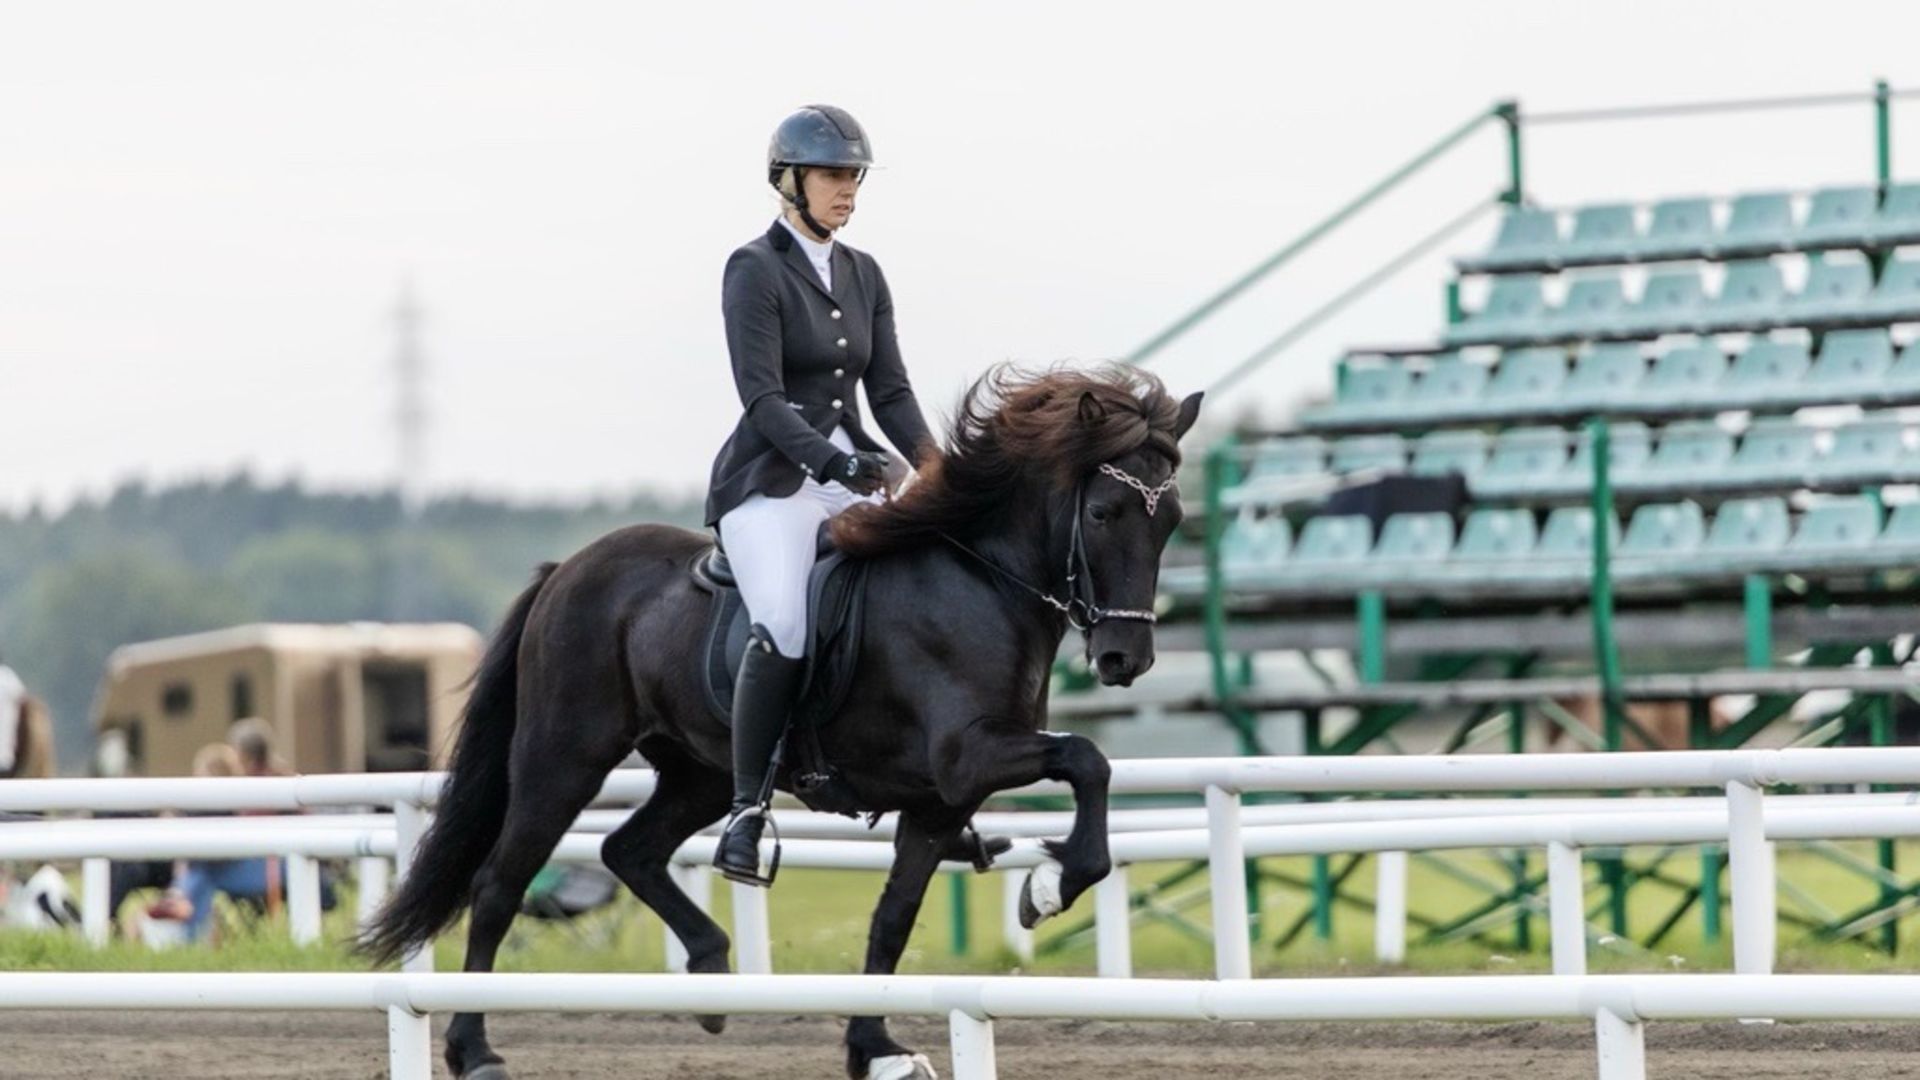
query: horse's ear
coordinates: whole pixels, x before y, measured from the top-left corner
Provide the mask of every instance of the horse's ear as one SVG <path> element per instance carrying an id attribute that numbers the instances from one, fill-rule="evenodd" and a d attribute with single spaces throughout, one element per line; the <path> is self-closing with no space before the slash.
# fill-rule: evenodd
<path id="1" fill-rule="evenodd" d="M 1105 419 L 1107 412 L 1106 408 L 1091 391 L 1083 391 L 1078 401 L 1078 416 L 1081 423 L 1090 426 L 1097 424 Z"/>
<path id="2" fill-rule="evenodd" d="M 1204 392 L 1196 392 L 1186 397 L 1181 403 L 1174 429 L 1175 440 L 1182 438 L 1197 420 Z"/>

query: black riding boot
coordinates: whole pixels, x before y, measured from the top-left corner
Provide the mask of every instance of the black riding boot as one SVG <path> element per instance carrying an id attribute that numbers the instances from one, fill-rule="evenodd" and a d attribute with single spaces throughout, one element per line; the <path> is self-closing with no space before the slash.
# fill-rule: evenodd
<path id="1" fill-rule="evenodd" d="M 762 886 L 771 884 L 771 872 L 763 877 L 760 872 L 759 847 L 772 792 L 768 774 L 770 761 L 785 729 L 805 661 L 779 655 L 762 628 L 756 624 L 740 667 L 732 704 L 732 749 L 734 773 L 734 792 L 731 815 L 716 849 L 714 865 L 728 880 Z"/>

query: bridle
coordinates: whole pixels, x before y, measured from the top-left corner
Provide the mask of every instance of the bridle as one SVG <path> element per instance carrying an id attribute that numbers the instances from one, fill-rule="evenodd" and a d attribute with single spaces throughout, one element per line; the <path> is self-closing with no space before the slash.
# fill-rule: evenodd
<path id="1" fill-rule="evenodd" d="M 1100 607 L 1098 603 L 1082 525 L 1084 513 L 1085 480 L 1076 485 L 1066 565 L 1065 599 L 1037 587 L 943 531 L 939 534 L 950 543 L 1065 616 L 1070 626 L 1086 635 L 1101 622 L 1111 620 L 1138 621 L 1151 625 L 1157 623 L 1157 615 L 1150 610 Z M 1152 487 L 1114 464 L 1102 462 L 1096 471 L 1119 481 L 1141 494 L 1150 518 L 1156 514 L 1158 502 L 1176 484 L 1174 473 L 1156 487 Z"/>

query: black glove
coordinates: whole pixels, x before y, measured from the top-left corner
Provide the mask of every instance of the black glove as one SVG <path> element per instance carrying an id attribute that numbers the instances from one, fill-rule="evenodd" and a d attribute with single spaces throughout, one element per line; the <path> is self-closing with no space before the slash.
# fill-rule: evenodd
<path id="1" fill-rule="evenodd" d="M 880 490 L 885 484 L 888 459 L 884 453 L 873 451 L 856 451 L 851 454 L 843 452 L 835 455 L 827 464 L 825 480 L 836 481 L 857 494 L 868 495 Z"/>

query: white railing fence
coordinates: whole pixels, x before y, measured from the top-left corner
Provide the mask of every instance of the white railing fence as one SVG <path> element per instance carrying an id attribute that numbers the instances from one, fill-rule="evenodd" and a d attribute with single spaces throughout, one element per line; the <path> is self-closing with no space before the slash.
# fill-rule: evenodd
<path id="1" fill-rule="evenodd" d="M 384 1011 L 388 1018 L 390 1075 L 396 1080 L 428 1080 L 433 1074 L 429 1015 L 438 1012 L 635 1012 L 659 1014 L 889 1015 L 947 1018 L 955 1080 L 995 1080 L 994 1025 L 997 1020 L 1046 1019 L 1200 1022 L 1241 1021 L 1468 1021 L 1585 1020 L 1594 1023 L 1599 1080 L 1645 1080 L 1644 1024 L 1651 1021 L 1692 1020 L 1906 1021 L 1920 1019 L 1920 977 L 1879 975 L 1746 977 L 1719 975 L 1427 977 L 1203 981 L 992 977 L 815 975 L 700 977 L 648 975 L 502 974 L 296 974 L 0 973 L 0 1009 Z"/>

